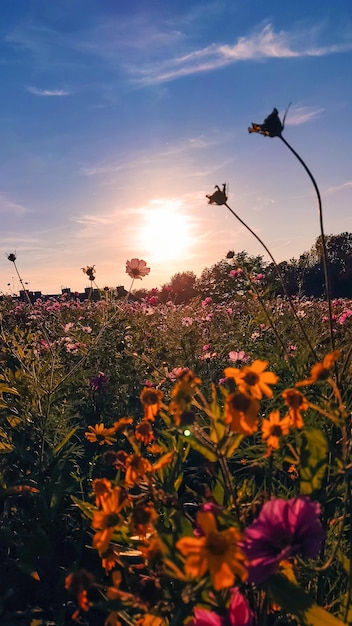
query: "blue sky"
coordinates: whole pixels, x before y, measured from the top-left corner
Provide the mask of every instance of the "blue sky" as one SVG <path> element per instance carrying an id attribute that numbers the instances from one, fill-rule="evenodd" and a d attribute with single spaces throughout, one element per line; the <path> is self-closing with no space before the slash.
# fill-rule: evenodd
<path id="1" fill-rule="evenodd" d="M 250 122 L 261 122 L 276 106 L 282 115 L 291 100 L 284 135 L 308 163 L 321 189 L 326 234 L 351 231 L 352 8 L 350 0 L 303 0 L 299 2 L 248 0 L 63 0 L 2 0 L 0 25 L 1 123 L 0 160 L 0 292 L 19 285 L 5 253 L 17 250 L 19 268 L 30 289 L 56 293 L 65 285 L 81 291 L 88 284 L 81 267 L 96 264 L 98 286 L 129 285 L 124 263 L 133 257 L 146 259 L 152 271 L 140 286 L 160 286 L 178 271 L 193 270 L 198 276 L 203 268 L 220 260 L 229 249 L 264 255 L 258 244 L 223 207 L 208 205 L 205 196 L 216 184 L 229 183 L 229 204 L 267 244 L 277 261 L 296 257 L 311 246 L 320 232 L 314 191 L 303 170 L 280 140 L 247 134 Z"/>

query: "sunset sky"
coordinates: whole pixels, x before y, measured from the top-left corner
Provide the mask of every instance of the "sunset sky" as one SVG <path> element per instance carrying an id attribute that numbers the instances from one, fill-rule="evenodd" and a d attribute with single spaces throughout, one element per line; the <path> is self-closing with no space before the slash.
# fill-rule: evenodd
<path id="1" fill-rule="evenodd" d="M 1 120 L 0 153 L 0 293 L 20 287 L 6 253 L 16 251 L 20 271 L 30 290 L 58 293 L 63 286 L 82 291 L 89 281 L 80 268 L 95 264 L 99 287 L 131 284 L 125 272 L 126 259 L 145 258 L 152 271 L 138 286 L 153 287 L 167 282 L 174 273 L 190 269 L 196 273 L 222 259 L 229 249 L 265 255 L 259 245 L 224 207 L 208 205 L 204 194 L 212 193 L 215 184 L 229 183 L 229 204 L 269 246 L 277 261 L 293 258 L 311 247 L 320 231 L 314 189 L 301 166 L 280 140 L 247 133 L 251 122 L 261 122 L 276 106 L 282 116 L 291 101 L 283 135 L 306 160 L 316 178 L 322 194 L 326 234 L 352 231 L 352 78 L 352 5 L 350 0 L 208 0 L 1 0 L 0 26 Z"/>

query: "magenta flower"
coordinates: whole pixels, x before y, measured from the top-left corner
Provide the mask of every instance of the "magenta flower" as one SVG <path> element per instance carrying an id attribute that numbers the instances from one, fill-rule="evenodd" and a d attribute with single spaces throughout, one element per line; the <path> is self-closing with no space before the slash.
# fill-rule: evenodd
<path id="1" fill-rule="evenodd" d="M 248 560 L 247 566 L 249 574 L 249 581 L 256 583 L 262 583 L 270 576 L 276 572 L 281 561 L 291 556 L 298 555 L 304 558 L 315 558 L 319 554 L 321 543 L 324 537 L 324 532 L 319 519 L 320 511 L 320 503 L 312 502 L 307 496 L 300 496 L 289 500 L 279 499 L 272 499 L 264 504 L 258 517 L 244 532 L 245 538 L 241 546 Z"/>
<path id="2" fill-rule="evenodd" d="M 93 391 L 101 391 L 109 382 L 110 377 L 104 373 L 100 371 L 97 375 L 91 378 L 90 378 L 89 382 L 90 386 Z"/>
<path id="3" fill-rule="evenodd" d="M 253 622 L 253 614 L 245 597 L 239 592 L 237 588 L 231 588 L 231 600 L 230 605 L 226 614 L 222 616 L 214 612 L 195 608 L 194 611 L 194 619 L 189 622 L 187 626 L 252 626 Z"/>

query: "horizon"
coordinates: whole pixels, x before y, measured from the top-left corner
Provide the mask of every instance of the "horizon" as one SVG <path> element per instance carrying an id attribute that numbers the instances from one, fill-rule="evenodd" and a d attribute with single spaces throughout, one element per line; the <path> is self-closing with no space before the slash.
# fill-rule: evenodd
<path id="1" fill-rule="evenodd" d="M 127 259 L 144 258 L 152 272 L 133 288 L 160 287 L 178 272 L 192 271 L 197 275 L 221 260 L 230 248 L 269 260 L 263 249 L 222 206 L 207 204 L 206 194 L 226 181 L 229 186 L 229 204 L 264 241 L 278 263 L 298 256 L 312 247 L 320 233 L 315 191 L 300 165 L 279 140 L 247 134 L 252 122 L 260 123 L 276 106 L 282 118 L 289 103 L 284 136 L 308 164 L 321 190 L 326 236 L 349 231 L 352 182 L 350 165 L 352 86 L 349 78 L 352 50 L 352 15 L 349 3 L 311 0 L 310 4 L 284 5 L 276 0 L 260 5 L 253 1 L 211 0 L 207 3 L 171 0 L 167 3 L 134 1 L 133 7 L 99 0 L 60 0 L 54 5 L 43 0 L 4 0 L 0 30 L 0 69 L 4 94 L 0 106 L 3 132 L 0 153 L 0 211 L 2 219 L 0 293 L 17 278 L 5 254 L 16 252 L 19 271 L 29 290 L 57 294 L 70 282 L 83 292 L 87 283 L 81 267 L 95 264 L 99 286 L 130 285 L 124 269 Z"/>

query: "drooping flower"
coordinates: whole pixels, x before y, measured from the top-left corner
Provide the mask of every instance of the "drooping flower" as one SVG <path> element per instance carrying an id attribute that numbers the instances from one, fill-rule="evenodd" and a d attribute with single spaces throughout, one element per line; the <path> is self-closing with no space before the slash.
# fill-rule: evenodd
<path id="1" fill-rule="evenodd" d="M 222 191 L 218 185 L 215 185 L 215 187 L 216 191 L 212 194 L 208 194 L 207 193 L 206 198 L 208 198 L 208 203 L 211 204 L 223 205 L 226 204 L 228 197 L 226 191 L 226 184 L 225 182 L 222 186 Z"/>
<path id="2" fill-rule="evenodd" d="M 152 471 L 152 466 L 148 460 L 137 454 L 127 455 L 125 462 L 126 470 L 125 481 L 128 486 L 132 486 L 136 484 L 146 473 Z"/>
<path id="3" fill-rule="evenodd" d="M 140 400 L 144 407 L 144 419 L 147 420 L 154 421 L 155 417 L 159 411 L 162 405 L 163 392 L 157 389 L 152 388 L 148 387 L 144 387 L 140 395 Z"/>
<path id="4" fill-rule="evenodd" d="M 272 372 L 264 372 L 268 365 L 268 361 L 264 361 L 257 359 L 252 364 L 244 366 L 242 369 L 234 368 L 225 368 L 224 373 L 226 377 L 234 379 L 240 392 L 249 393 L 251 396 L 260 400 L 264 395 L 270 398 L 273 396 L 273 391 L 268 385 L 276 384 L 279 379 L 277 375 Z"/>
<path id="5" fill-rule="evenodd" d="M 304 424 L 301 412 L 302 410 L 306 410 L 309 408 L 309 404 L 307 400 L 303 394 L 294 388 L 289 388 L 282 392 L 282 396 L 284 400 L 286 405 L 289 407 L 288 414 L 292 424 L 298 429 L 303 428 Z"/>
<path id="6" fill-rule="evenodd" d="M 126 273 L 133 279 L 141 279 L 150 273 L 150 269 L 147 265 L 145 261 L 137 258 L 132 258 L 131 260 L 126 262 Z"/>
<path id="7" fill-rule="evenodd" d="M 289 433 L 291 422 L 290 417 L 287 416 L 281 419 L 279 410 L 275 410 L 270 413 L 268 418 L 263 420 L 261 428 L 262 430 L 262 440 L 267 442 L 268 448 L 279 449 L 280 445 L 280 440 L 281 436 L 287 435 Z"/>
<path id="8" fill-rule="evenodd" d="M 251 397 L 247 394 L 240 392 L 234 392 L 234 393 L 227 395 L 225 403 L 225 423 L 230 424 L 230 429 L 236 433 L 246 435 L 250 435 L 257 431 L 258 425 L 258 416 L 260 405 L 259 401 L 255 398 Z"/>
<path id="9" fill-rule="evenodd" d="M 100 423 L 95 425 L 94 427 L 90 425 L 87 432 L 85 432 L 85 436 L 92 444 L 97 442 L 101 445 L 111 445 L 116 442 L 116 438 L 113 435 L 115 431 L 111 428 L 105 428 L 104 423 Z"/>
<path id="10" fill-rule="evenodd" d="M 284 128 L 284 123 L 282 123 L 279 117 L 277 108 L 274 108 L 272 112 L 265 118 L 263 124 L 252 123 L 252 126 L 248 128 L 249 133 L 257 133 L 261 134 L 265 136 L 274 137 L 281 137 L 282 132 Z"/>
<path id="11" fill-rule="evenodd" d="M 7 258 L 9 261 L 14 263 L 16 261 L 16 257 L 17 258 L 15 253 L 8 253 L 7 256 Z"/>
<path id="12" fill-rule="evenodd" d="M 289 500 L 280 499 L 272 499 L 265 503 L 258 517 L 244 532 L 245 540 L 240 544 L 247 558 L 247 564 L 250 582 L 261 583 L 276 572 L 281 561 L 297 554 L 303 558 L 314 558 L 318 556 L 324 532 L 319 519 L 320 511 L 320 504 L 312 501 L 306 496 L 300 496 Z"/>
<path id="13" fill-rule="evenodd" d="M 341 351 L 337 349 L 329 353 L 324 357 L 323 361 L 314 365 L 311 369 L 310 377 L 306 379 L 295 384 L 296 387 L 310 385 L 318 381 L 324 381 L 328 379 L 330 374 L 329 371 L 335 362 L 339 358 Z"/>
<path id="14" fill-rule="evenodd" d="M 218 532 L 215 517 L 210 513 L 202 512 L 197 514 L 196 521 L 202 528 L 204 536 L 199 538 L 193 537 L 183 537 L 177 542 L 176 547 L 186 558 L 185 567 L 185 572 L 192 577 L 203 577 L 208 570 L 216 591 L 233 585 L 237 575 L 243 582 L 247 577 L 247 571 L 244 565 L 244 555 L 238 545 L 241 538 L 239 531 L 233 527 Z"/>
<path id="15" fill-rule="evenodd" d="M 253 622 L 253 613 L 250 608 L 247 600 L 239 591 L 236 587 L 231 589 L 231 602 L 225 615 L 220 615 L 206 610 L 195 608 L 194 611 L 194 619 L 187 623 L 187 626 L 252 626 Z"/>
<path id="16" fill-rule="evenodd" d="M 96 270 L 95 269 L 95 265 L 91 265 L 93 266 L 88 266 L 81 268 L 83 272 L 84 273 L 88 276 L 89 280 L 93 282 L 95 279 L 95 274 Z"/>
<path id="17" fill-rule="evenodd" d="M 144 420 L 138 424 L 135 429 L 135 435 L 136 439 L 140 441 L 146 445 L 150 444 L 153 440 L 154 438 L 154 434 L 153 429 L 149 421 L 145 420 Z"/>

